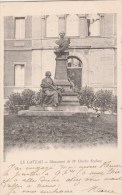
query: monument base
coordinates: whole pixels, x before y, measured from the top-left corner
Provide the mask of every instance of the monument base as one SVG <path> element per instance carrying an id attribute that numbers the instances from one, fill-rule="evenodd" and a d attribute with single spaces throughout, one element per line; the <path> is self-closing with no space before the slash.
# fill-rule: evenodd
<path id="1" fill-rule="evenodd" d="M 55 76 L 54 81 L 56 85 L 61 87 L 65 89 L 65 91 L 71 91 L 71 84 L 68 80 L 67 73 L 67 58 L 69 54 L 69 51 L 67 50 L 65 51 L 63 51 L 59 57 L 59 55 L 60 53 L 56 51 L 54 52 L 56 55 L 56 65 Z"/>
<path id="2" fill-rule="evenodd" d="M 28 109 L 30 110 L 22 110 L 18 112 L 18 115 L 21 116 L 72 116 L 73 114 L 80 113 L 88 113 L 88 108 L 85 106 L 68 106 L 52 107 L 46 107 L 36 106 L 32 106 Z"/>
<path id="3" fill-rule="evenodd" d="M 60 105 L 61 106 L 56 107 L 44 106 L 39 105 L 37 106 L 33 106 L 29 107 L 29 110 L 22 110 L 18 112 L 18 115 L 21 116 L 72 116 L 73 114 L 80 113 L 88 113 L 88 109 L 87 106 L 80 106 L 78 98 L 76 93 L 72 92 L 66 92 L 62 94 L 62 101 Z"/>
<path id="4" fill-rule="evenodd" d="M 72 105 L 76 106 L 80 106 L 79 100 L 78 99 L 77 94 L 71 91 L 72 92 L 66 92 L 62 94 L 62 99 L 61 106 L 74 106 Z"/>
<path id="5" fill-rule="evenodd" d="M 72 91 L 71 86 L 71 85 L 68 80 L 60 80 L 54 79 L 54 83 L 59 87 L 63 88 L 65 91 L 70 91 L 68 92 Z"/>

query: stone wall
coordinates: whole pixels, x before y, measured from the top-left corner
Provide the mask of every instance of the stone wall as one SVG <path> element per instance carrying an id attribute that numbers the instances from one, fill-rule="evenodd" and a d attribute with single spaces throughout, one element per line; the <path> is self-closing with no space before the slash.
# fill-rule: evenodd
<path id="1" fill-rule="evenodd" d="M 5 28 L 4 33 L 4 38 L 7 39 L 15 39 L 15 17 L 13 16 L 5 16 L 4 19 L 4 30 Z M 28 38 L 32 38 L 32 16 L 26 16 L 25 19 L 25 38 L 30 39 Z"/>
<path id="2" fill-rule="evenodd" d="M 92 49 L 94 50 L 90 50 L 89 55 L 89 86 L 91 86 L 97 88 L 113 88 L 114 86 L 114 54 L 114 50 L 112 49 L 98 49 L 100 50 Z"/>
<path id="3" fill-rule="evenodd" d="M 5 61 L 4 66 L 4 77 L 5 95 L 6 93 L 8 96 L 13 89 L 14 85 L 15 74 L 14 71 L 14 65 L 17 64 L 21 63 L 25 64 L 25 86 L 29 87 L 32 86 L 32 56 L 31 51 L 5 51 L 4 60 Z M 7 90 L 8 90 L 8 94 L 7 94 Z"/>
<path id="4" fill-rule="evenodd" d="M 14 34 L 15 30 L 14 32 L 15 21 L 13 16 L 8 16 L 4 17 L 4 38 L 7 39 L 14 39 L 14 38 L 15 32 Z"/>
<path id="5" fill-rule="evenodd" d="M 4 39 L 5 37 L 4 44 L 5 55 L 4 60 L 4 71 L 5 97 L 11 93 L 12 91 L 21 90 L 25 88 L 29 88 L 39 90 L 41 81 L 44 76 L 46 71 L 49 70 L 52 72 L 52 76 L 54 79 L 55 71 L 55 67 L 56 63 L 55 61 L 54 46 L 56 46 L 55 42 L 58 37 L 46 37 L 46 16 L 25 16 L 25 39 L 19 40 L 15 38 L 15 17 L 12 16 L 8 17 L 8 16 L 4 18 Z M 82 77 L 82 87 L 87 85 L 92 87 L 96 90 L 103 88 L 104 89 L 109 89 L 116 93 L 117 79 L 117 64 L 116 35 L 116 14 L 101 14 L 100 29 L 100 36 L 96 37 L 92 37 L 88 36 L 87 21 L 86 15 L 82 14 L 78 15 L 79 19 L 79 36 L 71 37 L 71 42 L 69 50 L 69 55 L 77 56 L 83 63 L 81 79 Z M 22 89 L 14 86 L 14 63 L 25 63 L 25 85 Z M 59 21 L 58 25 L 59 33 L 62 29 L 66 32 L 66 15 L 59 15 L 58 17 Z"/>

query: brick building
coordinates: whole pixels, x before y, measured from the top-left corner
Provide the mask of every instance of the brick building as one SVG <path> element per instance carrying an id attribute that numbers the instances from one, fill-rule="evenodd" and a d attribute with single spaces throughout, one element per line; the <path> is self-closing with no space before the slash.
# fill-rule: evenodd
<path id="1" fill-rule="evenodd" d="M 56 46 L 55 42 L 58 38 L 59 31 L 65 31 L 66 35 L 71 38 L 71 42 L 69 50 L 68 65 L 67 70 L 70 77 L 75 84 L 79 88 L 87 85 L 92 87 L 96 90 L 101 89 L 107 89 L 111 90 L 116 94 L 117 80 L 117 70 L 116 47 L 116 14 L 101 14 L 85 14 L 67 15 L 69 14 L 61 15 L 25 16 L 16 17 L 10 16 L 4 17 L 4 85 L 5 99 L 12 92 L 21 91 L 27 88 L 35 90 L 39 90 L 41 81 L 44 76 L 46 71 L 49 70 L 52 72 L 52 76 L 54 79 L 56 62 L 55 61 L 54 47 Z"/>

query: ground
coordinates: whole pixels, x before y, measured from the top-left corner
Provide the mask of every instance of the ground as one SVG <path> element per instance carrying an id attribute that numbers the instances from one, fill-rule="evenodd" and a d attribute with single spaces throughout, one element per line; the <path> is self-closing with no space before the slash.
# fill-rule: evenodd
<path id="1" fill-rule="evenodd" d="M 42 148 L 48 144 L 52 144 L 56 146 L 66 147 L 70 147 L 81 146 L 79 147 L 88 146 L 93 146 L 107 144 L 115 144 L 116 146 L 117 140 L 117 116 L 113 115 L 107 115 L 103 114 L 98 117 L 94 117 L 94 115 L 90 114 L 75 114 L 75 115 L 67 117 L 32 117 L 12 115 L 6 115 L 4 125 L 4 138 L 5 150 L 8 150 L 14 147 L 28 147 L 37 148 L 35 147 Z"/>

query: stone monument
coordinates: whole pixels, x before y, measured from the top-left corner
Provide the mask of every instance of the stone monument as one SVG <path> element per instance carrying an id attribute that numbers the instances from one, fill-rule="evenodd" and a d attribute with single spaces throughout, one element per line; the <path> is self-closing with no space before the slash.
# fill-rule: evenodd
<path id="1" fill-rule="evenodd" d="M 56 64 L 55 77 L 55 81 L 56 85 L 63 87 L 65 90 L 65 92 L 63 94 L 63 99 L 62 104 L 66 106 L 73 106 L 73 105 L 77 106 L 79 105 L 79 101 L 77 97 L 77 94 L 72 91 L 71 87 L 71 83 L 69 81 L 67 74 L 67 65 L 68 61 L 67 61 L 69 53 L 70 38 L 69 37 L 65 37 L 65 33 L 64 32 L 60 32 L 59 34 L 60 36 L 59 40 L 56 41 L 56 43 L 58 46 L 59 47 L 55 47 L 55 51 L 54 52 L 56 56 Z"/>
<path id="2" fill-rule="evenodd" d="M 65 34 L 64 32 L 60 32 L 60 39 L 56 41 L 56 45 L 57 43 L 58 47 L 59 48 L 55 47 L 55 51 L 54 52 L 56 56 L 56 64 L 55 77 L 55 81 L 56 85 L 58 85 L 69 91 L 70 91 L 70 87 L 71 85 L 69 81 L 68 82 L 67 71 L 67 58 L 69 54 L 68 48 L 70 43 L 70 38 L 65 38 Z"/>
<path id="3" fill-rule="evenodd" d="M 70 116 L 75 113 L 84 113 L 88 112 L 88 108 L 85 106 L 80 106 L 78 98 L 76 93 L 72 90 L 71 83 L 68 78 L 67 73 L 67 65 L 68 61 L 67 61 L 69 53 L 70 38 L 65 37 L 65 33 L 64 32 L 60 32 L 60 36 L 59 40 L 56 41 L 56 43 L 58 46 L 59 47 L 55 47 L 55 51 L 54 52 L 56 56 L 56 63 L 55 76 L 54 80 L 57 87 L 58 86 L 64 89 L 64 91 L 62 94 L 62 99 L 61 104 L 57 107 L 51 107 L 45 106 L 47 107 L 37 106 L 32 106 L 26 111 L 19 111 L 18 115 L 37 116 Z"/>

